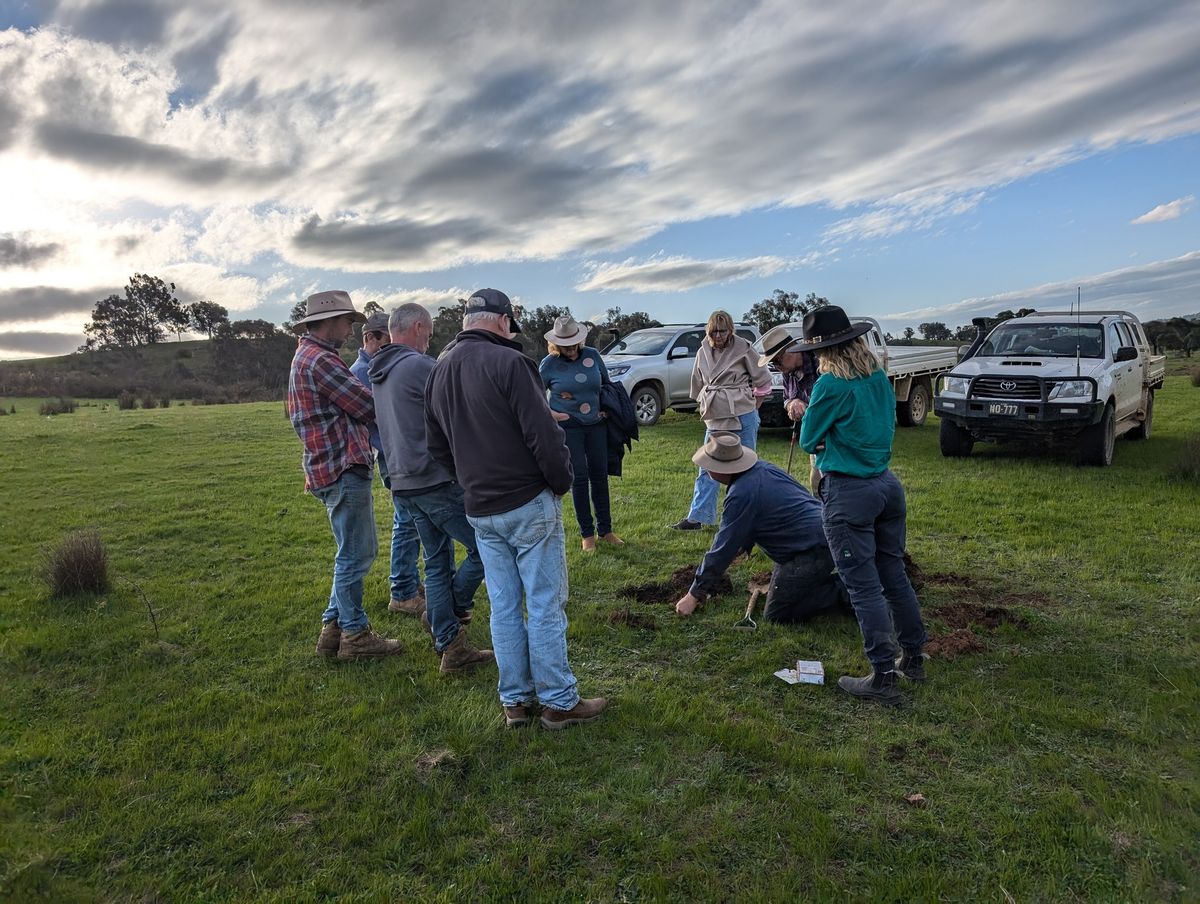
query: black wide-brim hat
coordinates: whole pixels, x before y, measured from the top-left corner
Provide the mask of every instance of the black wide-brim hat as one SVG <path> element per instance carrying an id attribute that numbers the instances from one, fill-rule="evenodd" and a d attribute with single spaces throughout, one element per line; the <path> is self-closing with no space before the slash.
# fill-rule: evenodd
<path id="1" fill-rule="evenodd" d="M 789 351 L 808 351 L 835 346 L 848 342 L 865 334 L 872 328 L 872 324 L 868 322 L 853 324 L 849 319 L 841 307 L 830 305 L 815 310 L 805 315 L 803 322 L 803 339 L 791 345 Z"/>

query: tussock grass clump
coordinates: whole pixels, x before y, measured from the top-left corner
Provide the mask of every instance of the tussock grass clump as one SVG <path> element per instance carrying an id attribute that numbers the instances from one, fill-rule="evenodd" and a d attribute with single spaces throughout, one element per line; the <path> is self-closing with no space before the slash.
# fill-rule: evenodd
<path id="1" fill-rule="evenodd" d="M 152 393 L 145 393 L 141 400 L 141 407 L 146 410 L 154 409 L 158 407 L 158 400 Z"/>
<path id="2" fill-rule="evenodd" d="M 1186 439 L 1178 457 L 1168 470 L 1168 477 L 1175 481 L 1200 484 L 1200 434 L 1193 434 Z"/>
<path id="3" fill-rule="evenodd" d="M 106 548 L 97 531 L 92 529 L 69 532 L 58 546 L 47 551 L 43 560 L 42 576 L 49 588 L 53 597 L 67 597 L 87 593 L 98 594 L 109 590 L 108 564 Z"/>
<path id="4" fill-rule="evenodd" d="M 1190 382 L 1193 387 L 1200 387 L 1200 367 L 1193 367 L 1190 372 Z"/>
<path id="5" fill-rule="evenodd" d="M 8 410 L 3 408 L 4 407 L 0 407 L 0 416 L 6 416 L 10 413 L 9 412 Z"/>
<path id="6" fill-rule="evenodd" d="M 56 400 L 50 400 L 41 404 L 39 410 L 39 415 L 46 416 L 74 413 L 78 406 L 76 400 L 61 397 Z"/>
<path id="7" fill-rule="evenodd" d="M 119 410 L 132 410 L 136 408 L 137 402 L 135 394 L 129 391 L 123 391 L 118 395 L 117 402 Z"/>

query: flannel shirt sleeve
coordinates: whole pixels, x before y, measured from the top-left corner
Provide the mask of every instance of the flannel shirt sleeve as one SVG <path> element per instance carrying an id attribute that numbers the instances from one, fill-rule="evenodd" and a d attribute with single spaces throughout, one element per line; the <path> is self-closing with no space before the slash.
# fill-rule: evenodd
<path id="1" fill-rule="evenodd" d="M 313 376 L 316 389 L 346 413 L 351 418 L 364 424 L 372 423 L 375 419 L 372 394 L 355 378 L 344 364 L 339 368 L 325 356 L 314 361 Z"/>

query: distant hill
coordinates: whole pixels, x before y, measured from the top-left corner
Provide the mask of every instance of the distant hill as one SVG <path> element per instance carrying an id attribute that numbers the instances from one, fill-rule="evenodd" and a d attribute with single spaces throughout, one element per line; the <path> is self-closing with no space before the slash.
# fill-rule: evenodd
<path id="1" fill-rule="evenodd" d="M 62 356 L 0 363 L 0 395 L 42 397 L 116 398 L 120 393 L 151 394 L 159 398 L 184 399 L 208 402 L 263 401 L 284 398 L 287 376 L 296 338 L 284 334 L 264 339 L 224 339 L 166 342 L 130 349 L 83 352 Z"/>

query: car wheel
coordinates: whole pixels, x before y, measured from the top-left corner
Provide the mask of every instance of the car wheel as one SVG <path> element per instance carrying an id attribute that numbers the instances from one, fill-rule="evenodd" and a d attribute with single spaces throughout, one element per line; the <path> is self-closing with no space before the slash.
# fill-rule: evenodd
<path id="1" fill-rule="evenodd" d="M 947 418 L 942 418 L 940 422 L 939 445 L 943 457 L 966 457 L 970 455 L 975 441 L 970 433 Z"/>
<path id="2" fill-rule="evenodd" d="M 636 418 L 640 427 L 646 427 L 654 425 L 662 415 L 662 397 L 658 390 L 651 384 L 644 384 L 635 388 L 632 398 Z"/>
<path id="3" fill-rule="evenodd" d="M 1079 451 L 1079 460 L 1081 464 L 1100 467 L 1111 466 L 1115 441 L 1115 414 L 1113 406 L 1110 402 L 1105 408 L 1101 419 L 1097 424 L 1090 426 L 1083 431 Z"/>
<path id="4" fill-rule="evenodd" d="M 921 426 L 925 423 L 929 411 L 931 394 L 929 385 L 925 381 L 920 381 L 911 386 L 908 399 L 897 404 L 897 421 L 902 426 Z"/>
<path id="5" fill-rule="evenodd" d="M 1129 431 L 1128 435 L 1129 439 L 1142 440 L 1150 438 L 1152 429 L 1153 408 L 1154 402 L 1154 391 L 1149 389 L 1147 399 L 1144 419 L 1140 424 Z"/>

